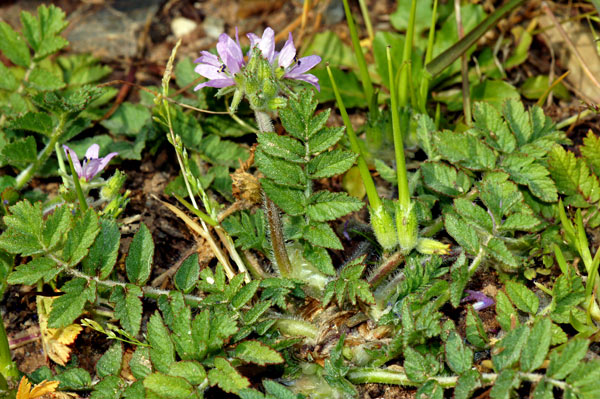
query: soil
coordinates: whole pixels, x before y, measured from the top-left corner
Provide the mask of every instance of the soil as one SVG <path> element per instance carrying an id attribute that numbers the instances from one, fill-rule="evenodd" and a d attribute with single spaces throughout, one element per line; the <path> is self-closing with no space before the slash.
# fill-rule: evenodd
<path id="1" fill-rule="evenodd" d="M 60 0 L 53 3 L 65 10 L 71 23 L 65 32 L 72 45 L 67 51 L 92 53 L 115 70 L 110 79 L 123 79 L 142 84 L 159 84 L 168 58 L 177 39 L 173 33 L 174 25 L 184 17 L 196 27 L 184 36 L 179 54 L 194 55 L 215 45 L 218 35 L 223 31 L 234 35 L 236 26 L 240 32 L 260 32 L 269 25 L 278 33 L 301 19 L 303 2 L 299 0 L 257 0 L 153 1 L 141 2 L 133 0 Z M 125 256 L 134 233 L 142 222 L 150 229 L 156 246 L 152 282 L 156 287 L 167 288 L 167 278 L 190 253 L 198 252 L 203 266 L 214 265 L 212 253 L 201 239 L 193 234 L 184 223 L 153 197 L 164 199 L 164 186 L 179 174 L 172 148 L 161 148 L 153 155 L 146 154 L 141 162 L 127 161 L 118 168 L 128 174 L 127 189 L 132 191 L 131 200 L 123 216 L 124 226 L 118 266 L 123 270 Z M 54 367 L 43 353 L 34 299 L 29 288 L 13 286 L 6 292 L 1 305 L 4 320 L 17 364 L 22 372 L 29 373 L 44 365 Z M 302 35 L 306 38 L 320 31 L 332 28 L 344 42 L 351 43 L 339 0 L 322 0 L 308 16 L 308 23 Z M 96 362 L 111 343 L 103 335 L 86 327 L 72 346 L 72 357 L 94 376 Z M 509 80 L 514 83 L 526 77 L 548 72 L 552 66 L 547 44 L 536 36 L 527 62 L 509 73 Z M 415 389 L 377 384 L 366 384 L 359 387 L 361 398 L 415 398 Z M 390 30 L 389 14 L 395 9 L 395 0 L 372 0 L 367 2 L 375 30 Z M 11 25 L 19 26 L 18 15 L 21 10 L 33 11 L 43 2 L 36 0 L 0 2 L 0 16 Z M 587 107 L 574 96 L 570 103 L 554 101 L 544 106 L 544 111 L 557 122 L 580 112 Z M 589 129 L 599 132 L 600 116 L 593 116 L 574 123 L 568 130 L 575 149 Z M 489 270 L 478 274 L 468 288 L 483 291 L 493 298 L 498 286 L 498 276 Z M 508 35 L 509 26 L 519 23 L 524 24 L 537 14 L 536 0 L 499 26 Z M 491 334 L 499 329 L 492 309 L 479 312 L 486 329 Z M 137 90 L 124 86 L 118 101 L 135 101 L 138 97 Z M 460 330 L 464 331 L 465 310 L 448 310 Z M 56 191 L 57 183 L 38 180 L 37 187 L 48 194 Z M 323 187 L 340 187 L 341 180 L 322 181 Z M 553 66 L 555 76 L 560 76 L 564 71 L 559 61 Z M 362 112 L 356 112 L 351 116 L 357 124 L 366 117 Z M 224 397 L 222 392 L 212 389 L 206 397 Z M 354 10 L 358 25 L 364 29 L 358 8 Z M 501 32 L 497 30 L 487 38 L 492 44 Z M 344 260 L 343 253 L 335 253 L 334 260 Z M 343 241 L 349 250 L 358 243 Z M 598 245 L 600 233 L 591 236 Z M 498 1 L 484 1 L 488 8 Z M 101 38 L 108 33 L 112 34 L 110 41 Z M 154 305 L 148 301 L 144 306 L 151 310 Z M 366 214 L 360 214 L 361 220 L 366 221 Z M 95 20 L 93 30 L 88 24 Z"/>

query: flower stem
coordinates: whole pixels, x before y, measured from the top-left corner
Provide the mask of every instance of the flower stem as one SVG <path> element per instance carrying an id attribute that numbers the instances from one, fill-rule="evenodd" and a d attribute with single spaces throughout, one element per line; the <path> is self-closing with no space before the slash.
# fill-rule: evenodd
<path id="1" fill-rule="evenodd" d="M 399 106 L 403 108 L 408 105 L 409 87 L 409 73 L 410 69 L 408 65 L 411 61 L 413 41 L 416 17 L 416 10 L 417 0 L 412 0 L 407 30 L 404 44 L 402 60 L 402 65 L 400 73 L 400 78 L 398 98 Z M 392 85 L 392 78 L 390 78 L 390 85 Z M 394 76 L 391 73 L 390 71 L 390 76 Z"/>
<path id="2" fill-rule="evenodd" d="M 5 379 L 16 379 L 19 375 L 19 371 L 16 365 L 12 360 L 9 344 L 3 320 L 0 318 L 0 372 Z"/>
<path id="3" fill-rule="evenodd" d="M 67 158 L 69 165 L 74 184 L 76 193 L 79 201 L 82 214 L 86 212 L 88 208 L 87 202 L 84 194 L 82 189 L 78 174 L 76 173 L 70 153 L 68 153 Z"/>
<path id="4" fill-rule="evenodd" d="M 468 60 L 465 51 L 461 56 L 461 67 L 462 87 L 463 109 L 466 126 L 471 126 L 472 122 L 470 94 L 468 71 Z M 457 25 L 457 29 L 459 40 L 464 38 L 464 27 L 462 21 L 460 0 L 455 0 L 454 5 Z"/>
<path id="5" fill-rule="evenodd" d="M 308 338 L 314 340 L 318 337 L 318 330 L 315 326 L 308 322 L 303 320 L 287 319 L 279 319 L 275 324 L 276 328 L 282 333 L 289 336 L 303 336 Z"/>
<path id="6" fill-rule="evenodd" d="M 430 25 L 427 48 L 425 56 L 425 65 L 431 61 L 433 53 L 433 49 L 435 38 L 435 34 L 436 30 L 435 27 L 437 19 L 437 12 L 438 0 L 434 0 L 432 13 L 432 17 Z M 422 73 L 422 76 L 420 84 L 420 94 L 419 98 L 420 102 L 419 106 L 421 113 L 426 113 L 426 104 L 428 96 L 429 83 L 432 77 L 425 73 Z"/>

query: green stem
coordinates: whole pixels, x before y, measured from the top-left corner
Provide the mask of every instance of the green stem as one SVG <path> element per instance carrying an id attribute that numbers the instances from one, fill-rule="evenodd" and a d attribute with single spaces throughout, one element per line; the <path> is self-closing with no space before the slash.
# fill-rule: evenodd
<path id="1" fill-rule="evenodd" d="M 75 170 L 74 165 L 69 152 L 67 158 L 69 165 L 75 188 L 80 205 L 81 211 L 82 214 L 86 212 L 88 208 L 87 202 L 80 183 L 79 177 Z"/>
<path id="2" fill-rule="evenodd" d="M 348 114 L 341 98 L 339 91 L 332 74 L 329 66 L 326 67 L 330 78 L 340 113 L 344 122 L 352 150 L 357 154 L 359 154 L 357 161 L 358 168 L 363 182 L 370 205 L 374 209 L 379 209 L 383 206 L 375 187 L 375 185 L 365 160 L 365 155 L 362 151 L 358 142 L 358 139 L 350 121 Z"/>
<path id="3" fill-rule="evenodd" d="M 63 133 L 66 122 L 66 114 L 60 115 L 58 124 L 54 129 L 50 137 L 50 140 L 44 148 L 38 155 L 37 159 L 23 170 L 19 174 L 16 178 L 16 184 L 15 188 L 18 190 L 24 187 L 38 170 L 38 169 L 42 167 L 54 150 L 56 144 Z"/>
<path id="4" fill-rule="evenodd" d="M 400 77 L 398 98 L 399 106 L 403 108 L 408 105 L 409 91 L 409 75 L 410 69 L 408 65 L 411 61 L 416 15 L 416 10 L 417 0 L 412 0 L 408 25 L 404 45 L 402 59 L 402 65 Z M 390 85 L 392 85 L 392 81 L 390 78 Z"/>
<path id="5" fill-rule="evenodd" d="M 521 4 L 526 0 L 511 0 L 497 9 L 461 39 L 448 49 L 438 56 L 426 66 L 426 70 L 433 76 L 437 75 L 443 71 L 470 48 L 481 37 L 509 12 Z"/>
<path id="6" fill-rule="evenodd" d="M 468 127 L 472 125 L 471 107 L 470 98 L 468 68 L 468 60 L 465 51 L 461 56 L 461 68 L 463 108 L 465 123 Z M 457 29 L 459 40 L 464 38 L 464 28 L 462 22 L 460 0 L 455 0 L 455 12 L 457 24 Z"/>
<path id="7" fill-rule="evenodd" d="M 358 0 L 361 11 L 369 38 L 370 42 L 372 43 L 374 39 L 374 32 L 371 21 L 368 9 L 365 0 Z"/>
<path id="8" fill-rule="evenodd" d="M 361 81 L 366 98 L 370 108 L 372 103 L 371 100 L 374 92 L 372 83 L 368 71 L 366 62 L 360 43 L 356 27 L 349 7 L 348 0 L 343 0 L 344 8 L 354 50 L 358 64 Z"/>
<path id="9" fill-rule="evenodd" d="M 312 324 L 308 322 L 303 320 L 287 319 L 280 319 L 275 323 L 275 327 L 283 334 L 290 336 L 302 336 L 314 340 L 318 337 L 318 329 Z"/>
<path id="10" fill-rule="evenodd" d="M 425 60 L 425 64 L 427 64 L 431 61 L 433 54 L 433 48 L 435 40 L 435 30 L 437 19 L 437 12 L 438 0 L 434 0 L 433 6 L 432 17 L 428 37 L 428 43 L 426 51 Z M 426 101 L 427 103 L 429 85 L 431 78 L 427 73 L 422 73 L 420 85 L 420 97 L 419 95 L 420 102 L 419 106 L 422 113 L 426 113 Z"/>
<path id="11" fill-rule="evenodd" d="M 16 379 L 19 375 L 19 371 L 16 365 L 12 360 L 8 339 L 4 325 L 4 321 L 0 319 L 0 372 L 6 380 L 12 379 Z"/>

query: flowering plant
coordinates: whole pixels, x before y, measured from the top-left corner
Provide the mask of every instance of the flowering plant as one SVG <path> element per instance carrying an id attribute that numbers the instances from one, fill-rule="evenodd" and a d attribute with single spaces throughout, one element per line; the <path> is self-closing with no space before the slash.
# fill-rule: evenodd
<path id="1" fill-rule="evenodd" d="M 87 150 L 82 162 L 80 163 L 76 153 L 66 145 L 63 146 L 66 155 L 71 157 L 74 167 L 79 179 L 89 182 L 105 168 L 114 156 L 118 155 L 117 151 L 110 153 L 104 157 L 99 157 L 99 150 L 100 148 L 98 144 L 92 144 Z"/>

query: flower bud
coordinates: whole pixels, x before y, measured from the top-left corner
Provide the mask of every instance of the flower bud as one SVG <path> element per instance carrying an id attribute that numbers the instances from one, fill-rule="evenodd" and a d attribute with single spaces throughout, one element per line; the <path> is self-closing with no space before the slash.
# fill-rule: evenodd
<path id="1" fill-rule="evenodd" d="M 449 244 L 445 244 L 436 240 L 428 238 L 420 238 L 417 243 L 417 247 L 416 248 L 419 253 L 429 255 L 433 254 L 440 255 L 448 255 L 450 246 Z"/>
<path id="2" fill-rule="evenodd" d="M 405 207 L 398 202 L 396 204 L 396 224 L 398 236 L 398 242 L 403 253 L 408 253 L 417 245 L 418 235 L 418 228 L 416 214 L 412 203 Z"/>
<path id="3" fill-rule="evenodd" d="M 101 197 L 106 200 L 110 200 L 118 196 L 122 187 L 126 180 L 126 176 L 122 171 L 116 170 L 114 174 L 106 183 L 101 190 Z"/>
<path id="4" fill-rule="evenodd" d="M 385 209 L 382 205 L 377 208 L 373 208 L 369 207 L 372 227 L 378 242 L 386 250 L 393 250 L 398 244 L 398 237 L 394 223 L 394 222 L 390 214 Z"/>

